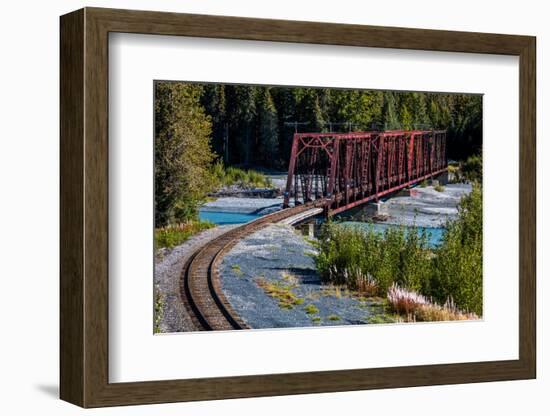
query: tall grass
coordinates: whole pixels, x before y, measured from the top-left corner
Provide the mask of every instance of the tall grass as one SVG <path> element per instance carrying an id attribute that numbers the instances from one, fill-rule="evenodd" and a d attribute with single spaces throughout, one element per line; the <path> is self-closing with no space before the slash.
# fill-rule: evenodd
<path id="1" fill-rule="evenodd" d="M 447 300 L 443 305 L 436 304 L 426 297 L 418 293 L 400 287 L 394 284 L 388 291 L 387 298 L 391 310 L 401 315 L 405 316 L 407 321 L 446 321 L 459 320 L 478 319 L 477 315 L 472 313 L 465 313 L 459 310 L 451 299 Z"/>
<path id="2" fill-rule="evenodd" d="M 177 224 L 155 229 L 154 235 L 155 239 L 155 249 L 164 248 L 172 248 L 182 243 L 193 235 L 203 230 L 211 228 L 215 226 L 213 223 L 206 221 L 189 221 L 189 222 Z"/>
<path id="3" fill-rule="evenodd" d="M 419 235 L 415 232 L 407 232 L 405 227 L 389 228 L 382 234 L 376 232 L 371 228 L 366 229 L 329 223 L 325 225 L 320 236 L 319 253 L 316 257 L 316 265 L 322 279 L 326 282 L 340 285 L 344 284 L 352 290 L 357 290 L 380 296 L 387 296 L 389 289 L 395 285 L 428 297 L 442 305 L 451 301 L 460 311 L 471 312 L 481 316 L 482 312 L 482 191 L 480 185 L 474 184 L 472 192 L 461 200 L 457 219 L 447 223 L 441 246 L 434 249 L 429 248 L 427 235 L 423 233 Z"/>
<path id="4" fill-rule="evenodd" d="M 214 179 L 218 187 L 237 185 L 247 188 L 268 188 L 272 186 L 271 180 L 263 174 L 254 170 L 246 170 L 230 166 L 225 168 L 223 162 L 219 161 L 213 165 L 212 172 Z"/>
<path id="5" fill-rule="evenodd" d="M 397 283 L 416 290 L 426 289 L 428 285 L 430 262 L 430 252 L 428 248 L 428 239 L 425 233 L 419 235 L 415 232 L 407 232 L 405 227 L 389 228 L 382 234 L 369 227 L 365 229 L 351 226 L 343 226 L 333 223 L 327 223 L 321 233 L 319 254 L 316 258 L 316 265 L 323 280 L 335 284 L 346 284 L 350 289 L 355 290 L 367 289 L 366 291 L 384 295 L 392 284 Z"/>

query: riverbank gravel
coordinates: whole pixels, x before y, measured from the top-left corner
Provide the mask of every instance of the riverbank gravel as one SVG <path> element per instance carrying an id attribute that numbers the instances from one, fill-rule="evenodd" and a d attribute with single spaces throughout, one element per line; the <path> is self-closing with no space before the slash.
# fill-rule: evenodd
<path id="1" fill-rule="evenodd" d="M 366 324 L 385 313 L 380 303 L 355 296 L 346 290 L 322 284 L 316 271 L 313 256 L 316 252 L 314 246 L 294 229 L 290 226 L 273 224 L 241 240 L 224 258 L 220 267 L 221 282 L 223 291 L 233 308 L 248 324 L 251 328 L 277 328 Z M 282 297 L 272 296 L 265 292 L 270 289 L 279 290 Z M 291 302 L 285 302 L 283 298 L 288 296 Z"/>
<path id="2" fill-rule="evenodd" d="M 444 186 L 443 191 L 439 192 L 432 186 L 414 188 L 413 196 L 396 196 L 389 199 L 383 203 L 382 212 L 388 213 L 389 217 L 384 223 L 410 226 L 431 227 L 443 227 L 448 220 L 455 219 L 458 213 L 458 205 L 462 197 L 471 192 L 472 188 L 471 184 L 449 184 Z"/>

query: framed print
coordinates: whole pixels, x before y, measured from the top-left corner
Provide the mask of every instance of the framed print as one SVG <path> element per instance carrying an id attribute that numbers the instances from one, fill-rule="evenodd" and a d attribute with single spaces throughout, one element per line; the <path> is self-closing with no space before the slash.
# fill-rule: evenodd
<path id="1" fill-rule="evenodd" d="M 61 399 L 85 407 L 92 407 L 525 379 L 536 377 L 535 288 L 535 37 L 90 8 L 86 8 L 61 17 Z"/>

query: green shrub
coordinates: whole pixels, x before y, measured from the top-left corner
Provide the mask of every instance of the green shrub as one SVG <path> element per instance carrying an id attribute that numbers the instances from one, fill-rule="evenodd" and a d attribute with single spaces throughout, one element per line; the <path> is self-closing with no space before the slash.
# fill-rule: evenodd
<path id="1" fill-rule="evenodd" d="M 472 312 L 480 316 L 482 315 L 482 188 L 478 185 L 474 185 L 472 192 L 461 200 L 458 217 L 455 221 L 450 221 L 447 225 L 442 244 L 436 251 L 433 263 L 433 270 L 430 294 L 436 301 L 443 303 L 451 298 L 459 309 L 468 312 Z"/>
<path id="2" fill-rule="evenodd" d="M 225 186 L 238 185 L 244 187 L 249 187 L 268 188 L 272 186 L 271 180 L 262 173 L 252 170 L 246 170 L 231 166 L 227 167 L 224 167 L 223 162 L 220 160 L 214 164 L 211 170 L 212 175 L 218 188 Z"/>
<path id="3" fill-rule="evenodd" d="M 461 164 L 461 169 L 464 179 L 472 183 L 476 182 L 482 184 L 482 156 L 480 155 L 469 156 L 466 161 Z"/>
<path id="4" fill-rule="evenodd" d="M 419 289 L 428 287 L 430 264 L 429 251 L 427 247 L 427 237 L 424 233 L 420 236 L 415 232 L 409 232 L 403 227 L 389 228 L 383 233 L 378 233 L 370 227 L 366 229 L 350 226 L 344 226 L 333 223 L 327 223 L 323 228 L 321 234 L 319 252 L 315 260 L 321 277 L 324 281 L 337 285 L 346 284 L 351 290 L 359 290 L 363 287 L 372 287 L 371 280 L 377 289 L 377 294 L 384 296 L 388 288 L 395 282 L 415 289 Z"/>
<path id="5" fill-rule="evenodd" d="M 155 334 L 161 332 L 161 324 L 164 314 L 164 306 L 165 302 L 164 297 L 161 292 L 159 287 L 155 285 L 155 291 L 154 296 L 155 294 L 154 311 L 154 326 L 153 331 Z"/>
<path id="6" fill-rule="evenodd" d="M 372 228 L 365 229 L 352 226 L 345 226 L 328 222 L 322 229 L 319 245 L 319 253 L 315 259 L 317 268 L 323 281 L 335 285 L 346 285 L 349 289 L 361 291 L 370 297 L 374 294 L 385 297 L 389 288 L 395 284 L 401 287 L 429 297 L 441 305 L 451 302 L 461 311 L 482 316 L 482 190 L 480 185 L 474 183 L 472 192 L 461 199 L 457 219 L 447 223 L 442 242 L 438 248 L 430 249 L 427 244 L 428 239 L 426 233 L 407 232 L 405 227 L 388 228 L 383 234 L 375 232 Z"/>

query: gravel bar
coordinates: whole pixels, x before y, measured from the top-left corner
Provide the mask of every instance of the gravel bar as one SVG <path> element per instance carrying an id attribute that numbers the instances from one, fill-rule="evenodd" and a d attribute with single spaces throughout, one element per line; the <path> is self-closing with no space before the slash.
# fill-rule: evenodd
<path id="1" fill-rule="evenodd" d="M 365 324 L 384 315 L 384 309 L 379 302 L 358 297 L 345 290 L 322 284 L 316 271 L 313 256 L 316 252 L 314 246 L 292 227 L 287 225 L 273 224 L 241 240 L 224 258 L 220 266 L 222 288 L 226 297 L 234 309 L 251 328 L 277 328 Z M 278 289 L 290 296 L 291 302 L 281 302 L 281 298 L 267 294 L 266 290 L 267 286 Z"/>

